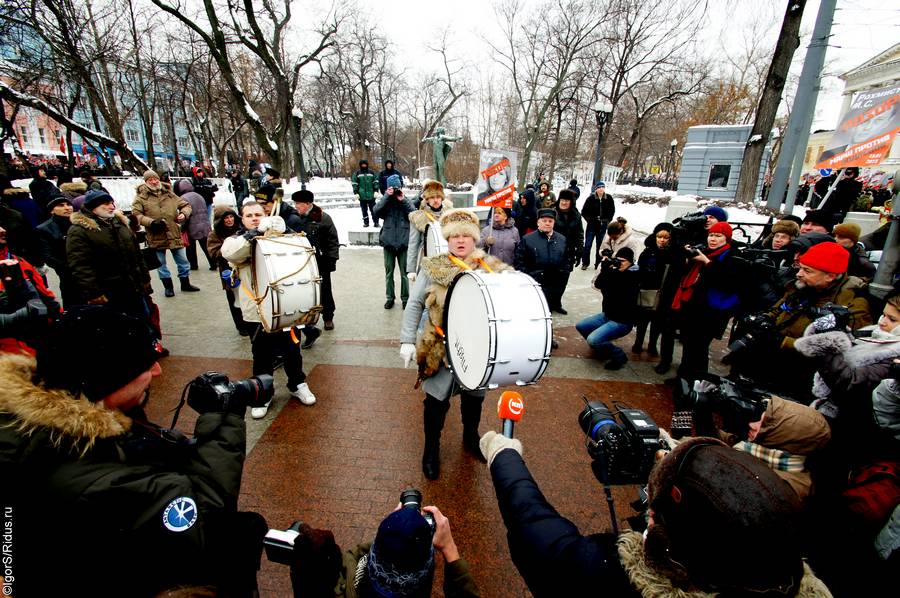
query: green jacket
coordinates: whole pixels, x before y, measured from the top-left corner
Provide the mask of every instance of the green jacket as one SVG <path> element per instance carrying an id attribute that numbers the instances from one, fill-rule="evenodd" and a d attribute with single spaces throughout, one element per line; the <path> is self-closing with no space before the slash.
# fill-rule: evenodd
<path id="1" fill-rule="evenodd" d="M 351 181 L 354 194 L 358 194 L 360 199 L 366 201 L 375 201 L 375 194 L 378 189 L 378 178 L 375 172 L 368 169 L 364 170 L 360 169 L 355 172 L 352 176 Z"/>
<path id="2" fill-rule="evenodd" d="M 49 390 L 32 382 L 36 362 L 26 355 L 0 355 L 0 466 L 5 504 L 12 508 L 16 555 L 16 595 L 54 596 L 71 595 L 155 595 L 160 589 L 180 584 L 216 583 L 230 566 L 225 553 L 244 550 L 237 542 L 249 542 L 237 521 L 236 510 L 245 454 L 246 430 L 243 418 L 230 413 L 207 413 L 197 417 L 192 444 L 177 444 L 156 438 L 158 427 L 59 389 Z M 84 367 L 103 367 L 103 363 L 90 363 L 90 347 L 85 349 Z"/>

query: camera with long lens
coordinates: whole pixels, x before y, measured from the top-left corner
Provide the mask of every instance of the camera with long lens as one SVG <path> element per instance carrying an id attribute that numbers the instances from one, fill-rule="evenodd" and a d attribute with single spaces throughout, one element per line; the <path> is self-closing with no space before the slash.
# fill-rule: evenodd
<path id="1" fill-rule="evenodd" d="M 702 251 L 705 246 L 701 245 L 685 245 L 685 252 L 688 257 L 695 257 L 701 255 Z"/>
<path id="2" fill-rule="evenodd" d="M 696 211 L 684 215 L 674 220 L 671 245 L 676 248 L 681 248 L 687 245 L 692 245 L 701 244 L 705 242 L 707 236 L 706 231 L 706 225 L 707 219 L 702 211 Z"/>
<path id="3" fill-rule="evenodd" d="M 678 438 L 686 435 L 709 436 L 716 436 L 717 432 L 713 419 L 714 413 L 722 418 L 722 429 L 746 440 L 750 422 L 759 421 L 766 409 L 770 395 L 763 391 L 752 388 L 749 384 L 740 383 L 721 377 L 717 382 L 700 381 L 693 389 L 686 379 L 679 379 L 675 385 L 672 430 L 672 436 Z"/>
<path id="4" fill-rule="evenodd" d="M 420 491 L 413 488 L 409 488 L 401 492 L 400 499 L 401 508 L 414 510 L 422 515 L 429 525 L 433 534 L 436 528 L 433 516 L 430 512 L 422 510 L 423 499 Z"/>
<path id="5" fill-rule="evenodd" d="M 644 411 L 637 409 L 621 408 L 615 414 L 601 401 L 588 401 L 578 418 L 580 427 L 588 437 L 587 450 L 592 459 L 592 470 L 599 481 L 605 485 L 645 484 L 655 463 L 655 455 L 658 450 L 666 448 L 660 440 L 658 427 L 654 420 Z"/>
<path id="6" fill-rule="evenodd" d="M 272 398 L 274 394 L 273 376 L 264 374 L 241 380 L 232 381 L 224 374 L 217 372 L 207 372 L 190 381 L 187 391 L 187 402 L 196 411 L 201 414 L 210 412 L 223 411 L 237 412 L 246 407 L 260 407 L 266 405 Z"/>
<path id="7" fill-rule="evenodd" d="M 726 355 L 722 359 L 722 363 L 729 364 L 733 362 L 735 358 L 746 352 L 749 348 L 754 348 L 772 339 L 777 327 L 774 318 L 764 313 L 748 315 L 741 323 L 740 329 L 748 331 L 729 343 Z"/>

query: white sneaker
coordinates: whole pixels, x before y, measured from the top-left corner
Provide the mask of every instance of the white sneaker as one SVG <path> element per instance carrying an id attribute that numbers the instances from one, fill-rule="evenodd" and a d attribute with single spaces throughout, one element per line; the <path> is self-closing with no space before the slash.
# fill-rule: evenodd
<path id="1" fill-rule="evenodd" d="M 316 401 L 316 397 L 311 391 L 306 383 L 302 383 L 291 394 L 298 399 L 305 405 L 313 405 Z"/>
<path id="2" fill-rule="evenodd" d="M 254 419 L 261 419 L 265 417 L 267 413 L 271 401 L 263 406 L 251 408 L 251 417 Z"/>

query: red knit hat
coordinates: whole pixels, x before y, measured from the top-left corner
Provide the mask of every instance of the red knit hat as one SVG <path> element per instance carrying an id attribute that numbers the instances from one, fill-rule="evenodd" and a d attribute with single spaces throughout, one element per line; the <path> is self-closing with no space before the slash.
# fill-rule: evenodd
<path id="1" fill-rule="evenodd" d="M 815 245 L 799 257 L 799 263 L 821 271 L 829 273 L 841 274 L 847 271 L 849 259 L 849 252 L 836 242 L 824 242 Z"/>
<path id="2" fill-rule="evenodd" d="M 728 241 L 732 241 L 733 230 L 732 226 L 726 222 L 722 221 L 716 223 L 708 229 L 707 234 L 717 233 L 725 236 Z"/>

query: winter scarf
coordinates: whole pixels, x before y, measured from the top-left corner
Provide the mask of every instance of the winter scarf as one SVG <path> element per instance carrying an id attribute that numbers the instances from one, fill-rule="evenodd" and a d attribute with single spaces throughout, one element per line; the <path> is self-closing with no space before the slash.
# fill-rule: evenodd
<path id="1" fill-rule="evenodd" d="M 683 277 L 675 295 L 672 306 L 675 310 L 680 309 L 683 303 L 690 301 L 696 285 L 700 278 L 701 271 L 705 264 L 695 260 L 688 271 Z M 711 252 L 706 254 L 707 258 L 712 259 L 721 255 L 730 249 L 731 245 L 727 243 L 725 245 Z"/>

